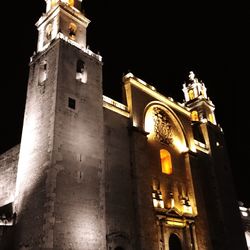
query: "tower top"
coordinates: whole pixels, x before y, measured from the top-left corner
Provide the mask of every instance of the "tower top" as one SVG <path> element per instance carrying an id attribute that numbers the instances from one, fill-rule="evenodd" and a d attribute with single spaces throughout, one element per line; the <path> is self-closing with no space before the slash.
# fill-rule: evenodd
<path id="1" fill-rule="evenodd" d="M 186 102 L 194 99 L 199 97 L 207 99 L 208 97 L 207 98 L 206 88 L 203 82 L 198 80 L 198 78 L 196 78 L 194 72 L 192 71 L 190 71 L 188 76 L 188 80 L 183 85 L 183 91 L 185 96 L 185 100 Z"/>
<path id="2" fill-rule="evenodd" d="M 214 112 L 215 107 L 212 102 L 207 95 L 207 90 L 204 83 L 196 78 L 194 72 L 190 71 L 188 76 L 188 80 L 183 84 L 183 90 L 185 98 L 185 104 L 192 112 L 192 121 L 209 121 L 214 124 L 216 124 L 216 122 Z"/>
<path id="3" fill-rule="evenodd" d="M 47 5 L 46 6 L 46 12 L 48 12 L 56 6 L 61 3 L 69 6 L 70 7 L 77 9 L 80 11 L 81 11 L 81 4 L 82 0 L 45 0 Z"/>
<path id="4" fill-rule="evenodd" d="M 193 71 L 190 71 L 189 74 L 189 80 L 193 82 L 196 81 L 194 80 L 198 78 L 195 78 L 195 75 Z"/>
<path id="5" fill-rule="evenodd" d="M 37 52 L 43 51 L 56 39 L 60 38 L 73 44 L 77 47 L 82 49 L 86 49 L 86 30 L 90 20 L 89 21 L 81 10 L 81 4 L 82 0 L 45 0 L 47 5 L 46 6 L 46 13 L 42 15 L 36 24 L 39 33 L 38 38 Z"/>

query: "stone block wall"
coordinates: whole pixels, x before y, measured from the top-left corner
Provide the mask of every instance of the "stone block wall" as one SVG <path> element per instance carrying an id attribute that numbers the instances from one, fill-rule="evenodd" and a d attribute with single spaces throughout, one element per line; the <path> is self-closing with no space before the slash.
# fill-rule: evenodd
<path id="1" fill-rule="evenodd" d="M 1 155 L 0 156 L 0 207 L 5 205 L 13 201 L 14 199 L 16 182 L 17 166 L 19 157 L 19 153 L 20 145 L 16 145 L 16 146 L 10 149 Z"/>

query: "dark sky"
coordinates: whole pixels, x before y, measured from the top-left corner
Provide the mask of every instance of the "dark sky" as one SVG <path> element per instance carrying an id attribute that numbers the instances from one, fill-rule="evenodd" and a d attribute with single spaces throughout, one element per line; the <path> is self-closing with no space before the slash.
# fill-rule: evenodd
<path id="1" fill-rule="evenodd" d="M 86 15 L 91 21 L 88 30 L 87 42 L 93 52 L 99 52 L 103 56 L 104 94 L 116 100 L 121 101 L 122 87 L 122 75 L 130 71 L 135 75 L 155 87 L 160 93 L 172 97 L 177 101 L 183 102 L 182 85 L 190 70 L 194 71 L 197 77 L 205 83 L 209 97 L 214 103 L 216 108 L 215 112 L 217 121 L 224 130 L 226 140 L 238 198 L 250 207 L 250 165 L 248 161 L 250 150 L 249 142 L 250 138 L 249 103 L 250 97 L 248 90 L 250 83 L 248 75 L 250 71 L 250 55 L 249 26 L 250 10 L 245 6 L 238 4 L 215 5 L 210 1 L 196 3 L 176 1 L 104 0 L 84 0 L 83 4 Z M 0 127 L 1 138 L 0 153 L 10 148 L 20 141 L 27 83 L 29 58 L 36 49 L 37 35 L 35 23 L 45 10 L 45 1 L 41 0 L 34 1 L 16 1 L 15 6 L 11 6 L 5 1 L 2 10 L 6 10 L 7 17 L 1 17 L 2 25 L 1 101 L 2 111 Z M 8 15 L 12 19 L 12 23 L 8 19 Z"/>

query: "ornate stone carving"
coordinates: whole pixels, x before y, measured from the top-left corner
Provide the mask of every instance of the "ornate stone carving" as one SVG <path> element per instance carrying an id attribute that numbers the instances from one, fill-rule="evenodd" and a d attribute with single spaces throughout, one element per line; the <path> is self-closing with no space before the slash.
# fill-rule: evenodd
<path id="1" fill-rule="evenodd" d="M 165 112 L 159 108 L 156 107 L 152 110 L 154 110 L 154 127 L 155 137 L 154 139 L 162 143 L 169 145 L 171 145 L 173 141 L 172 134 L 172 127 Z"/>

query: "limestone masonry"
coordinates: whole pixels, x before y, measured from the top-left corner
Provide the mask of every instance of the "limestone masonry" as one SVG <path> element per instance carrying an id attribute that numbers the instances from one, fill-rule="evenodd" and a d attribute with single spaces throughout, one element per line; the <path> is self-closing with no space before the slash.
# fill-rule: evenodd
<path id="1" fill-rule="evenodd" d="M 216 121 L 214 105 L 208 96 L 205 84 L 191 72 L 182 86 L 185 101 L 181 103 L 175 102 L 172 98 L 163 96 L 152 86 L 130 73 L 123 77 L 124 99 L 122 104 L 103 95 L 102 80 L 102 56 L 94 53 L 86 47 L 86 32 L 89 21 L 81 11 L 81 0 L 46 0 L 47 6 L 46 11 L 37 22 L 38 36 L 37 52 L 31 58 L 25 110 L 21 143 L 0 156 L 0 249 L 45 250 L 169 250 L 177 249 L 228 250 L 247 250 L 241 218 L 232 180 L 229 160 L 222 130 Z"/>

